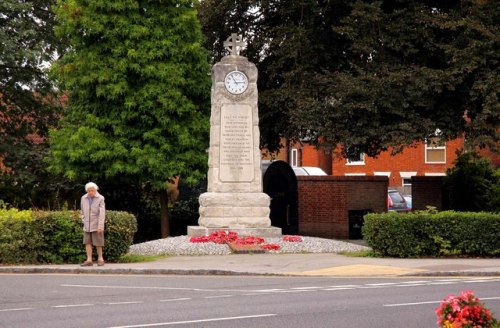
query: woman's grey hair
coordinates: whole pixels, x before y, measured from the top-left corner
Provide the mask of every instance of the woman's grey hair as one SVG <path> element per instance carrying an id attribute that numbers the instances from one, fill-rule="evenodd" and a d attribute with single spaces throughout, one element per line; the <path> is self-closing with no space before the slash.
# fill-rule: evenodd
<path id="1" fill-rule="evenodd" d="M 87 192 L 89 188 L 95 188 L 93 189 L 97 190 L 99 189 L 97 185 L 93 182 L 88 182 L 85 186 L 85 191 Z"/>

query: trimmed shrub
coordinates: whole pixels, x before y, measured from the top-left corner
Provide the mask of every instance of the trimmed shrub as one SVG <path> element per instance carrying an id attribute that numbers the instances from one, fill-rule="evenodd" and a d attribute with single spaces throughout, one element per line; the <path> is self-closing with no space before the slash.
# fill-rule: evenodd
<path id="1" fill-rule="evenodd" d="M 28 210 L 20 211 L 16 209 L 0 209 L 0 263 L 35 263 L 37 259 L 37 249 L 43 242 L 43 237 L 34 227 L 34 219 L 32 211 Z"/>
<path id="2" fill-rule="evenodd" d="M 127 212 L 107 211 L 106 214 L 105 237 L 105 246 L 103 250 L 104 256 L 107 261 L 118 261 L 121 256 L 127 253 L 129 248 L 133 243 L 134 235 L 137 230 L 137 222 L 135 216 Z"/>
<path id="3" fill-rule="evenodd" d="M 442 256 L 500 256 L 500 214 L 483 212 L 458 212 L 450 211 L 440 212 L 418 211 L 413 213 L 403 214 L 394 213 L 368 214 L 364 217 L 363 235 L 369 246 L 376 252 L 384 256 L 403 257 Z"/>
<path id="4" fill-rule="evenodd" d="M 19 263 L 24 264 L 49 263 L 77 263 L 85 259 L 85 248 L 82 243 L 83 233 L 81 220 L 78 211 L 59 211 L 55 212 L 35 211 L 20 211 L 13 209 L 9 210 L 0 210 L 0 263 L 5 264 Z M 133 215 L 125 212 L 107 211 L 106 215 L 104 255 L 107 261 L 112 262 L 116 261 L 123 255 L 127 253 L 129 247 L 132 243 L 134 234 L 137 230 L 137 222 Z"/>
<path id="5" fill-rule="evenodd" d="M 81 260 L 85 253 L 82 244 L 82 227 L 81 220 L 77 211 L 58 211 L 54 212 L 36 211 L 33 213 L 35 218 L 34 223 L 36 227 L 35 231 L 42 235 L 43 241 L 37 248 L 37 262 L 42 263 L 75 263 Z"/>

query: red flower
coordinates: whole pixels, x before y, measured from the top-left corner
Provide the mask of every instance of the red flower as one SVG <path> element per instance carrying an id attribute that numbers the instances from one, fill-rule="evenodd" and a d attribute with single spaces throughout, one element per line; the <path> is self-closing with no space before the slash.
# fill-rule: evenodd
<path id="1" fill-rule="evenodd" d="M 304 239 L 300 236 L 294 235 L 286 235 L 282 237 L 282 240 L 288 242 L 302 242 L 303 240 Z"/>
<path id="2" fill-rule="evenodd" d="M 233 242 L 240 245 L 256 245 L 264 243 L 265 240 L 262 238 L 260 237 L 249 236 L 245 237 L 238 238 Z"/>
<path id="3" fill-rule="evenodd" d="M 207 236 L 191 237 L 190 242 L 196 243 L 207 242 L 220 243 L 218 244 L 227 243 L 233 243 L 239 245 L 261 245 L 261 248 L 267 250 L 278 250 L 282 247 L 277 244 L 264 244 L 265 239 L 261 237 L 251 236 L 238 237 L 238 234 L 235 232 L 229 232 L 222 230 L 218 230 Z M 301 242 L 303 239 L 299 236 L 284 236 L 282 240 L 293 242 Z"/>
<path id="4" fill-rule="evenodd" d="M 269 250 L 278 250 L 282 247 L 280 245 L 276 244 L 265 244 L 261 246 L 262 249 Z"/>
<path id="5" fill-rule="evenodd" d="M 196 237 L 192 237 L 190 238 L 190 242 L 195 243 L 203 243 L 208 242 L 210 241 L 208 236 L 198 236 Z"/>

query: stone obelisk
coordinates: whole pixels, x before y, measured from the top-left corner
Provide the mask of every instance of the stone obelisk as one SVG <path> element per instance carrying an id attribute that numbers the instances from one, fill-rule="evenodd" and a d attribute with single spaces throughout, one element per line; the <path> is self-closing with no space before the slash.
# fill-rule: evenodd
<path id="1" fill-rule="evenodd" d="M 188 226 L 188 235 L 194 236 L 207 235 L 216 230 L 234 231 L 241 235 L 251 235 L 267 237 L 281 235 L 281 228 L 271 227 L 270 214 L 270 197 L 262 191 L 261 155 L 259 144 L 260 133 L 259 128 L 257 80 L 258 74 L 256 66 L 245 57 L 239 55 L 239 51 L 244 45 L 241 37 L 233 33 L 223 45 L 231 52 L 212 68 L 211 114 L 210 123 L 210 138 L 208 168 L 208 191 L 199 196 L 199 226 Z"/>

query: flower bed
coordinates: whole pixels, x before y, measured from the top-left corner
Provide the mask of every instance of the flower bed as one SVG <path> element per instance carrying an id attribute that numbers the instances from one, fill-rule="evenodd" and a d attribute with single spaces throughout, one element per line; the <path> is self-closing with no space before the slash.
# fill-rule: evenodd
<path id="1" fill-rule="evenodd" d="M 234 240 L 238 239 L 238 237 L 237 233 L 233 232 L 227 232 L 222 230 L 218 230 L 208 236 L 202 236 L 192 237 L 190 238 L 190 242 L 195 243 L 202 243 L 211 242 L 219 244 L 236 241 Z"/>
<path id="2" fill-rule="evenodd" d="M 278 244 L 270 243 L 265 243 L 265 239 L 261 237 L 251 236 L 245 236 L 239 237 L 237 233 L 230 231 L 218 230 L 207 236 L 190 237 L 190 242 L 195 243 L 204 243 L 211 242 L 219 244 L 226 243 L 234 253 L 253 253 L 257 252 L 261 253 L 267 250 L 278 250 L 282 247 Z M 303 240 L 302 236 L 286 235 L 281 238 L 286 242 L 302 242 Z"/>
<path id="3" fill-rule="evenodd" d="M 500 327 L 500 323 L 494 318 L 489 310 L 485 308 L 478 298 L 473 295 L 472 291 L 462 291 L 460 296 L 451 295 L 446 299 L 444 299 L 439 307 L 435 311 L 438 318 L 437 325 L 443 328 L 496 328 Z"/>

